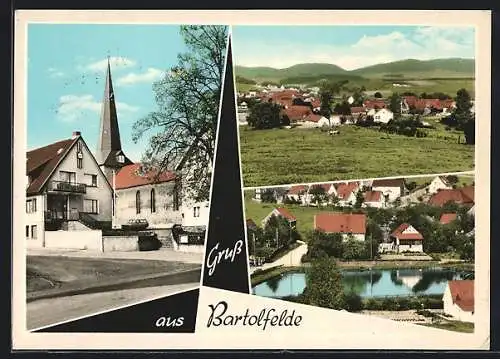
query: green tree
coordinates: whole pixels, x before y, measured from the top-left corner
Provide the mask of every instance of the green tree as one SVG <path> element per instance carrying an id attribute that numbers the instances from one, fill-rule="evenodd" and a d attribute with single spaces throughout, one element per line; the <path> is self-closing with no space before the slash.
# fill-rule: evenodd
<path id="1" fill-rule="evenodd" d="M 401 98 L 398 93 L 394 93 L 390 96 L 389 101 L 390 99 L 389 107 L 390 111 L 392 111 L 394 115 L 394 118 L 397 119 L 400 117 L 401 113 Z"/>
<path id="2" fill-rule="evenodd" d="M 470 95 L 466 89 L 462 88 L 462 89 L 458 90 L 455 98 L 456 106 L 453 112 L 453 116 L 454 116 L 458 124 L 459 128 L 463 129 L 465 124 L 471 120 L 472 120 L 472 114 L 471 110 L 472 106 L 472 100 Z"/>
<path id="3" fill-rule="evenodd" d="M 351 115 L 351 110 L 350 106 L 348 102 L 344 100 L 344 101 L 340 103 L 335 106 L 333 112 L 337 114 L 344 115 L 344 116 Z"/>
<path id="4" fill-rule="evenodd" d="M 383 98 L 383 94 L 382 96 L 381 92 L 375 92 L 374 95 L 375 98 Z"/>
<path id="5" fill-rule="evenodd" d="M 362 205 L 364 201 L 364 196 L 362 191 L 358 191 L 356 194 L 356 200 L 354 204 L 354 208 L 357 209 L 361 208 Z"/>
<path id="6" fill-rule="evenodd" d="M 157 167 L 160 172 L 177 168 L 178 175 L 197 179 L 189 186 L 183 186 L 183 191 L 188 193 L 195 201 L 209 200 L 211 173 L 213 163 L 220 95 L 222 87 L 228 29 L 228 26 L 192 25 L 179 27 L 187 51 L 178 55 L 178 63 L 169 73 L 153 85 L 158 109 L 135 122 L 132 137 L 136 143 L 147 133 L 152 134 L 142 159 L 143 163 Z M 177 166 L 182 162 L 183 166 Z"/>
<path id="7" fill-rule="evenodd" d="M 271 189 L 264 189 L 261 193 L 261 201 L 265 203 L 274 203 L 278 202 L 276 200 L 274 191 Z"/>
<path id="8" fill-rule="evenodd" d="M 337 82 L 321 81 L 319 94 L 320 100 L 320 114 L 325 117 L 330 118 L 332 111 L 331 107 L 334 96 L 339 93 L 342 88 L 349 81 L 346 80 Z"/>
<path id="9" fill-rule="evenodd" d="M 281 106 L 277 104 L 270 102 L 263 102 L 254 105 L 250 110 L 247 119 L 248 124 L 252 127 L 256 129 L 268 129 L 277 127 L 281 126 Z"/>
<path id="10" fill-rule="evenodd" d="M 348 260 L 352 260 L 367 259 L 366 247 L 364 242 L 357 240 L 350 236 L 343 244 L 343 259 Z"/>
<path id="11" fill-rule="evenodd" d="M 291 225 L 284 217 L 272 215 L 269 219 L 265 226 L 264 231 L 264 235 L 269 246 L 276 248 L 280 248 L 294 242 L 301 238 L 295 227 L 291 226 Z"/>
<path id="12" fill-rule="evenodd" d="M 327 201 L 328 199 L 328 195 L 325 190 L 321 185 L 314 185 L 310 187 L 309 193 L 312 197 L 312 201 L 318 205 Z"/>
<path id="13" fill-rule="evenodd" d="M 312 262 L 311 266 L 306 272 L 306 287 L 304 293 L 304 298 L 306 303 L 311 305 L 339 310 L 343 308 L 345 304 L 343 292 L 342 277 L 333 258 L 322 258 Z"/>

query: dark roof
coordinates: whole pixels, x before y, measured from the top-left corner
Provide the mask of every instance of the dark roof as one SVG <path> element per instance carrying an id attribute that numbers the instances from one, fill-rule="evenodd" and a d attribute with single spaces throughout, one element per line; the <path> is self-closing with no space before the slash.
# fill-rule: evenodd
<path id="1" fill-rule="evenodd" d="M 27 152 L 27 165 L 26 173 L 30 178 L 30 183 L 27 189 L 27 194 L 30 195 L 39 193 L 47 180 L 60 162 L 66 155 L 81 136 L 77 136 L 77 137 L 56 142 L 40 148 Z"/>
<path id="2" fill-rule="evenodd" d="M 404 179 L 402 178 L 398 178 L 396 179 L 378 179 L 373 181 L 372 186 L 373 187 L 399 187 L 404 186 Z"/>
<path id="3" fill-rule="evenodd" d="M 115 168 L 120 168 L 134 163 L 124 154 L 122 150 L 111 150 L 109 154 L 105 160 L 103 164 L 108 167 Z M 119 155 L 123 155 L 124 157 L 124 162 L 122 163 L 118 162 L 117 157 Z"/>

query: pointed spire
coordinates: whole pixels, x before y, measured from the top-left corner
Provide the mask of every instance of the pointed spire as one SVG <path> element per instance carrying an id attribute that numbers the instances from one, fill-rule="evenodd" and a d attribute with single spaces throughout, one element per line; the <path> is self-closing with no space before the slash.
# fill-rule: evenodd
<path id="1" fill-rule="evenodd" d="M 97 151 L 97 159 L 99 164 L 103 164 L 111 151 L 117 151 L 121 150 L 121 143 L 118 122 L 117 114 L 111 75 L 110 59 L 108 54 L 107 63 L 106 80 L 102 105 L 100 123 L 100 136 Z"/>

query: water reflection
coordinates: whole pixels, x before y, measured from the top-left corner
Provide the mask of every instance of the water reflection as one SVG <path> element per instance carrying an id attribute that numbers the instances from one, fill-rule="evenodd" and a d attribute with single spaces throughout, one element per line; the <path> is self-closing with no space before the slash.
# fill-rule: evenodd
<path id="1" fill-rule="evenodd" d="M 474 273 L 441 268 L 427 269 L 416 269 L 403 268 L 394 270 L 346 270 L 342 271 L 342 275 L 343 287 L 345 292 L 355 293 L 363 297 L 399 296 L 420 295 L 439 295 L 443 294 L 448 280 L 469 278 Z M 303 292 L 306 284 L 305 273 L 287 273 L 273 278 L 254 287 L 253 290 L 254 294 L 269 297 L 282 297 L 292 295 L 297 295 Z"/>

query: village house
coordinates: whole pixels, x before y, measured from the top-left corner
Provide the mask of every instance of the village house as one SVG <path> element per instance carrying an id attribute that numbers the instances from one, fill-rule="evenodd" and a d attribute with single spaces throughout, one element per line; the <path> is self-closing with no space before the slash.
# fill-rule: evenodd
<path id="1" fill-rule="evenodd" d="M 309 114 L 300 121 L 301 127 L 308 128 L 319 128 L 325 126 L 330 127 L 330 120 L 323 116 L 315 114 Z"/>
<path id="2" fill-rule="evenodd" d="M 428 193 L 430 194 L 434 194 L 438 192 L 439 190 L 444 189 L 452 189 L 453 187 L 451 183 L 449 182 L 445 176 L 436 176 L 431 182 L 428 187 Z"/>
<path id="3" fill-rule="evenodd" d="M 362 204 L 362 207 L 367 208 L 365 207 L 381 208 L 385 207 L 386 204 L 384 194 L 380 191 L 367 191 L 362 195 L 364 196 L 364 200 Z"/>
<path id="4" fill-rule="evenodd" d="M 332 198 L 337 196 L 337 192 L 334 183 L 329 183 L 327 184 L 317 184 L 311 185 L 309 189 L 308 194 L 310 205 L 314 206 L 321 205 L 325 205 L 331 203 Z M 325 197 L 320 203 L 316 203 L 317 198 L 315 198 L 315 193 L 319 193 Z"/>
<path id="5" fill-rule="evenodd" d="M 431 196 L 428 203 L 432 205 L 441 207 L 450 202 L 455 203 L 460 205 L 473 206 L 474 204 L 474 186 L 467 186 L 462 188 L 450 189 L 443 189 Z"/>
<path id="6" fill-rule="evenodd" d="M 266 195 L 272 197 L 272 200 L 279 204 L 283 203 L 285 197 L 287 192 L 286 188 L 280 187 L 282 188 L 257 188 L 254 190 L 254 194 L 252 198 L 254 201 L 258 202 L 262 202 L 263 196 L 264 195 Z"/>
<path id="7" fill-rule="evenodd" d="M 363 106 L 368 110 L 374 109 L 375 110 L 376 110 L 388 107 L 385 101 L 386 100 L 378 99 L 368 99 L 363 102 Z"/>
<path id="8" fill-rule="evenodd" d="M 290 213 L 287 209 L 282 207 L 277 207 L 279 208 L 274 208 L 262 221 L 262 227 L 265 227 L 269 221 L 273 216 L 282 218 L 286 219 L 291 227 L 295 227 L 296 226 L 296 222 L 297 220 L 295 216 Z"/>
<path id="9" fill-rule="evenodd" d="M 294 185 L 296 186 L 291 186 L 287 193 L 286 192 L 286 197 L 289 201 L 293 201 L 302 205 L 308 205 L 310 202 L 310 197 L 308 193 L 309 189 L 309 186 L 305 185 Z"/>
<path id="10" fill-rule="evenodd" d="M 372 182 L 372 191 L 378 191 L 382 192 L 387 202 L 393 202 L 405 194 L 406 191 L 405 186 L 405 181 L 401 177 L 397 179 L 377 179 Z"/>
<path id="11" fill-rule="evenodd" d="M 26 173 L 28 181 L 26 192 L 26 236 L 28 247 L 43 247 L 50 246 L 57 241 L 55 231 L 63 231 L 67 232 L 66 239 L 80 240 L 84 242 L 97 234 L 90 230 L 111 226 L 112 212 L 112 187 L 82 137 L 80 132 L 73 132 L 73 136 L 68 139 L 56 142 L 27 152 Z"/>
<path id="12" fill-rule="evenodd" d="M 467 322 L 474 322 L 474 280 L 450 280 L 443 295 L 443 305 L 444 313 L 450 315 L 457 320 Z"/>
<path id="13" fill-rule="evenodd" d="M 374 122 L 386 124 L 394 118 L 393 112 L 388 109 L 384 108 L 379 110 L 378 110 L 372 115 L 373 117 Z"/>
<path id="14" fill-rule="evenodd" d="M 337 196 L 338 200 L 338 206 L 353 206 L 356 202 L 356 196 L 360 188 L 358 182 L 349 182 L 345 183 L 341 183 L 336 185 Z"/>
<path id="15" fill-rule="evenodd" d="M 359 241 L 364 241 L 366 233 L 366 214 L 351 214 L 328 212 L 324 212 L 315 215 L 313 227 L 316 230 L 331 234 L 340 233 L 344 241 L 353 238 Z"/>
<path id="16" fill-rule="evenodd" d="M 423 242 L 424 238 L 412 225 L 407 223 L 403 223 L 392 232 L 390 236 L 392 247 L 397 253 L 408 252 L 423 252 Z"/>

